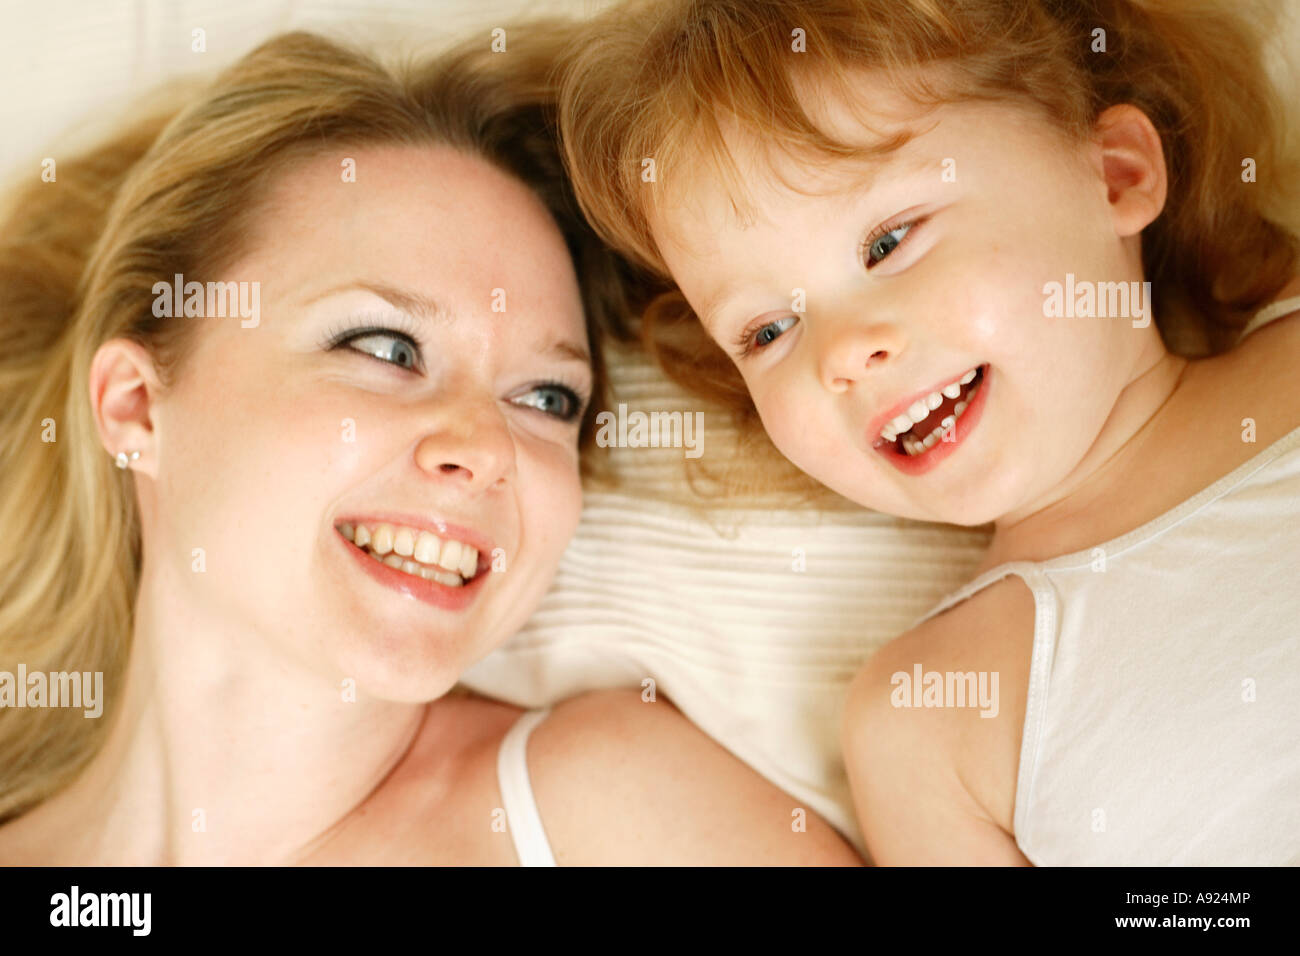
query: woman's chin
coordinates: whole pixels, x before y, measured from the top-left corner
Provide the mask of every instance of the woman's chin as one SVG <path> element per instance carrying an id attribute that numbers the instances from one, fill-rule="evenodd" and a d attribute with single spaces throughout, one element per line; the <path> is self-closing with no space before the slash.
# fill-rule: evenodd
<path id="1" fill-rule="evenodd" d="M 462 672 L 474 661 L 465 648 L 457 644 L 458 636 L 441 637 L 432 633 L 419 637 L 408 635 L 406 640 L 395 640 L 384 636 L 372 621 L 372 638 L 365 647 L 355 645 L 339 656 L 336 673 L 340 696 L 346 703 L 365 698 L 401 703 L 424 703 L 441 697 L 456 684 Z"/>

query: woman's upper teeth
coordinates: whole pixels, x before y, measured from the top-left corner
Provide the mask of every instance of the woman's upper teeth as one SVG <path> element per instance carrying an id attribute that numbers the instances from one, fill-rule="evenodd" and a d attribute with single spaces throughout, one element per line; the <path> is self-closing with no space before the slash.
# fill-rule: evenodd
<path id="1" fill-rule="evenodd" d="M 962 387 L 974 379 L 978 370 L 977 366 L 937 391 L 932 392 L 927 396 L 914 402 L 908 409 L 889 422 L 882 430 L 881 435 L 886 441 L 893 442 L 902 434 L 923 421 L 942 404 L 944 398 L 955 399 L 960 396 Z"/>
<path id="2" fill-rule="evenodd" d="M 345 523 L 337 526 L 343 537 L 380 558 L 389 555 L 413 560 L 400 562 L 398 566 L 411 563 L 455 573 L 464 579 L 472 578 L 477 570 L 479 554 L 477 549 L 463 542 L 449 538 L 440 538 L 427 531 L 382 523 L 371 525 Z"/>

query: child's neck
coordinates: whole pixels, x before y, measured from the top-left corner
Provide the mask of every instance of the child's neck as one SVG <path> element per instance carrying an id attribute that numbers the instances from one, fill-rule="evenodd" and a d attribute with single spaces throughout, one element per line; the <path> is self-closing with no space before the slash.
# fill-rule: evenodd
<path id="1" fill-rule="evenodd" d="M 1155 432 L 1172 399 L 1184 385 L 1189 360 L 1166 352 L 1162 346 L 1123 390 L 1097 438 L 1076 468 L 1061 482 L 1037 500 L 996 520 L 993 540 L 978 570 L 982 572 L 1005 562 L 1017 560 L 1040 560 L 1085 547 L 1088 529 L 1093 526 L 1087 516 L 1102 502 L 1112 500 L 1132 477 L 1132 467 Z"/>

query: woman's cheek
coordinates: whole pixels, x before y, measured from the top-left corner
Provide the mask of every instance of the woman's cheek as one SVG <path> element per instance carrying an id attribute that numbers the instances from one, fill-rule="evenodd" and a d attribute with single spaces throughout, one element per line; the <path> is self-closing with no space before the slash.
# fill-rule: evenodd
<path id="1" fill-rule="evenodd" d="M 521 516 L 524 522 L 536 526 L 536 539 L 548 542 L 546 560 L 557 565 L 580 520 L 583 494 L 575 439 L 574 449 L 546 443 L 529 450 L 517 449 L 521 458 L 518 474 Z"/>

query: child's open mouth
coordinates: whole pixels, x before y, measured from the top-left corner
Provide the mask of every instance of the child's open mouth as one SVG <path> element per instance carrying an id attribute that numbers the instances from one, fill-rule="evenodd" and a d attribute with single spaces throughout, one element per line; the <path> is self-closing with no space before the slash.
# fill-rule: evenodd
<path id="1" fill-rule="evenodd" d="M 979 365 L 920 399 L 889 421 L 872 441 L 872 447 L 885 455 L 902 470 L 910 474 L 926 471 L 953 450 L 973 428 L 984 403 L 988 365 Z"/>

